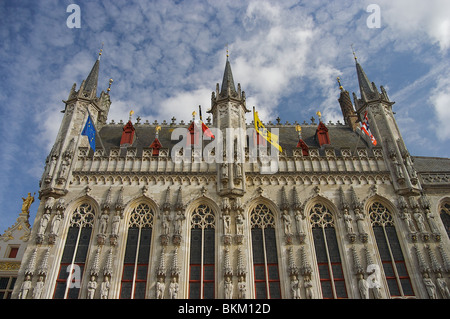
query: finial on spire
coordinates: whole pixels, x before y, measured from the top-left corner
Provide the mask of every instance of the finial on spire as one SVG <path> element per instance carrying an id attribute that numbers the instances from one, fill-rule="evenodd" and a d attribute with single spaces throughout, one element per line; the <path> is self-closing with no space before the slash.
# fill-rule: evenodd
<path id="1" fill-rule="evenodd" d="M 339 88 L 342 92 L 343 90 L 344 92 L 343 87 L 341 84 L 340 77 L 337 77 L 337 81 L 339 85 Z"/>
<path id="2" fill-rule="evenodd" d="M 351 46 L 353 55 L 355 60 L 356 61 L 357 61 L 357 57 L 355 51 L 353 47 L 353 43 Z"/>
<path id="3" fill-rule="evenodd" d="M 156 138 L 160 137 L 159 136 L 159 131 L 161 130 L 161 126 L 159 125 L 157 125 L 155 129 L 156 133 Z"/>
<path id="4" fill-rule="evenodd" d="M 229 55 L 229 46 L 227 42 L 226 49 L 226 55 L 228 61 Z"/>
<path id="5" fill-rule="evenodd" d="M 132 116 L 134 113 L 134 112 L 132 109 L 129 113 L 129 121 L 131 121 L 132 117 Z"/>
<path id="6" fill-rule="evenodd" d="M 300 125 L 298 124 L 297 123 L 295 130 L 296 128 L 296 130 L 298 133 L 299 139 L 303 138 L 302 137 L 301 132 L 302 129 Z"/>
<path id="7" fill-rule="evenodd" d="M 113 81 L 112 77 L 109 81 L 109 86 L 107 90 L 108 95 L 111 90 L 111 86 Z"/>
<path id="8" fill-rule="evenodd" d="M 98 60 L 100 60 L 102 53 L 104 44 L 102 41 L 102 46 L 100 50 Z"/>
<path id="9" fill-rule="evenodd" d="M 317 111 L 316 114 L 317 114 L 319 118 L 319 123 L 321 120 L 321 118 L 322 116 L 320 111 Z"/>

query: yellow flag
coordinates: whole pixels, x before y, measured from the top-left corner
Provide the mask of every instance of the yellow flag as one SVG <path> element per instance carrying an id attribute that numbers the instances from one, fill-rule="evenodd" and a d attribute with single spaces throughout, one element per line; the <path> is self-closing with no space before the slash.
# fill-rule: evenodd
<path id="1" fill-rule="evenodd" d="M 281 147 L 278 143 L 279 140 L 278 135 L 274 134 L 267 130 L 263 124 L 260 120 L 258 116 L 258 112 L 254 111 L 254 117 L 255 129 L 260 136 L 261 136 L 274 146 L 280 151 L 278 152 L 282 152 L 282 148 Z"/>

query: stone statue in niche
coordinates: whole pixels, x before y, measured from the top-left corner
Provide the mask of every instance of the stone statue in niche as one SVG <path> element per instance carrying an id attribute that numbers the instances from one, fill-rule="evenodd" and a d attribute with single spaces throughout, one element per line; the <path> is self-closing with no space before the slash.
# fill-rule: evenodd
<path id="1" fill-rule="evenodd" d="M 179 289 L 179 285 L 176 277 L 173 277 L 170 283 L 169 288 L 169 298 L 172 299 L 177 299 Z"/>
<path id="2" fill-rule="evenodd" d="M 25 279 L 21 286 L 18 298 L 21 299 L 27 299 L 28 292 L 30 291 L 31 287 L 31 277 L 30 275 L 26 275 Z"/>
<path id="3" fill-rule="evenodd" d="M 442 296 L 446 299 L 450 299 L 450 292 L 447 284 L 442 276 L 443 275 L 439 272 L 438 271 L 436 282 L 437 280 L 437 285 Z"/>
<path id="4" fill-rule="evenodd" d="M 224 290 L 225 288 L 225 299 L 232 299 L 233 285 L 232 281 L 230 276 L 226 276 L 225 279 Z"/>
<path id="5" fill-rule="evenodd" d="M 238 294 L 239 299 L 246 299 L 246 284 L 244 276 L 240 276 L 238 284 L 239 296 Z"/>
<path id="6" fill-rule="evenodd" d="M 109 276 L 105 276 L 104 281 L 102 282 L 100 291 L 101 293 L 101 299 L 108 299 L 109 292 L 110 286 Z"/>
<path id="7" fill-rule="evenodd" d="M 164 297 L 165 286 L 164 277 L 160 276 L 156 284 L 156 298 L 159 299 L 163 299 Z"/>
<path id="8" fill-rule="evenodd" d="M 285 235 L 292 235 L 291 226 L 291 217 L 287 212 L 283 213 L 281 217 L 284 223 L 284 229 Z"/>
<path id="9" fill-rule="evenodd" d="M 433 282 L 429 276 L 429 275 L 426 271 L 423 275 L 423 282 L 425 286 L 430 299 L 437 299 L 436 288 L 435 284 Z"/>
<path id="10" fill-rule="evenodd" d="M 40 275 L 36 284 L 33 290 L 32 297 L 34 299 L 40 299 L 43 291 L 44 283 L 44 277 L 41 275 Z"/>
<path id="11" fill-rule="evenodd" d="M 301 298 L 300 293 L 300 286 L 298 277 L 296 275 L 292 275 L 291 278 L 291 286 L 292 298 L 295 299 L 299 299 Z"/>
<path id="12" fill-rule="evenodd" d="M 88 289 L 87 299 L 94 299 L 95 292 L 97 288 L 96 276 L 91 276 L 91 278 L 88 284 L 87 291 Z"/>

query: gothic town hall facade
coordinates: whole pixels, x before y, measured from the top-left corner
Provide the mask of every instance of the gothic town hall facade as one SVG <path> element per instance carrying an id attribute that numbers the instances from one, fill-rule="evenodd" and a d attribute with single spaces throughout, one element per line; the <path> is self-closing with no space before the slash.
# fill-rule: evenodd
<path id="1" fill-rule="evenodd" d="M 89 75 L 78 87 L 74 84 L 65 103 L 64 116 L 54 145 L 47 159 L 40 184 L 39 207 L 11 298 L 70 299 L 256 299 L 273 298 L 318 299 L 325 298 L 380 299 L 398 298 L 449 299 L 450 246 L 449 241 L 450 197 L 450 159 L 413 156 L 408 152 L 392 111 L 393 104 L 384 88 L 375 86 L 355 59 L 360 92 L 351 96 L 341 85 L 339 101 L 345 123 L 323 123 L 320 117 L 307 123 L 264 123 L 267 130 L 277 133 L 282 151 L 275 149 L 254 130 L 254 123 L 246 123 L 245 114 L 253 111 L 247 107 L 245 93 L 234 81 L 230 62 L 227 57 L 222 83 L 212 93 L 204 124 L 216 135 L 206 139 L 196 120 L 177 123 L 175 118 L 167 122 L 141 123 L 140 119 L 106 123 L 111 104 L 109 89 L 98 93 L 99 58 L 95 63 Z M 87 136 L 81 135 L 89 116 L 96 131 L 94 151 Z M 377 145 L 359 128 L 366 119 Z M 205 161 L 205 153 L 219 157 L 227 160 Z M 186 132 L 179 136 L 173 137 L 174 132 Z"/>

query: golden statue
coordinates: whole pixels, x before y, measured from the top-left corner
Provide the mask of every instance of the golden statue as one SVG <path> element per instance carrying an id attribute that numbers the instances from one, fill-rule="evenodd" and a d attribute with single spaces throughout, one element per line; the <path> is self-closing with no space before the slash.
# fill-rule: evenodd
<path id="1" fill-rule="evenodd" d="M 34 196 L 31 196 L 31 192 L 30 194 L 29 192 L 27 198 L 23 198 L 22 213 L 29 213 L 29 209 L 31 205 L 34 201 Z M 35 193 L 34 194 L 35 196 Z"/>

